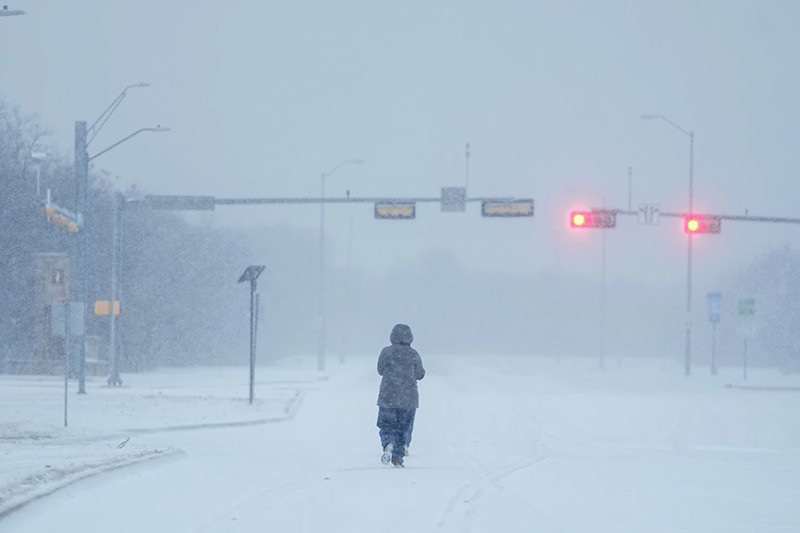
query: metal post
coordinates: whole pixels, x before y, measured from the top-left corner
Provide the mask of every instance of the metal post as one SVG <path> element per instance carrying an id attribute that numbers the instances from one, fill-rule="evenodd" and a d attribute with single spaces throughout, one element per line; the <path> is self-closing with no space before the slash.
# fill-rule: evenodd
<path id="1" fill-rule="evenodd" d="M 318 299 L 320 324 L 318 356 L 318 370 L 321 372 L 325 370 L 326 330 L 325 301 L 325 292 L 326 288 L 325 275 L 324 242 L 325 200 L 325 173 L 321 175 L 320 231 L 319 240 L 319 292 Z"/>
<path id="2" fill-rule="evenodd" d="M 256 292 L 255 299 L 255 316 L 254 321 L 255 319 L 254 332 L 254 347 L 257 347 L 258 333 L 259 324 L 260 316 L 260 294 Z"/>
<path id="3" fill-rule="evenodd" d="M 36 197 L 37 203 L 40 199 L 41 193 L 41 162 L 37 167 L 36 188 Z"/>
<path id="4" fill-rule="evenodd" d="M 77 237 L 77 246 L 76 255 L 73 267 L 73 302 L 87 302 L 88 274 L 88 242 L 89 229 L 87 221 L 88 209 L 88 167 L 89 159 L 87 151 L 87 127 L 85 121 L 76 121 L 75 126 L 75 132 L 74 175 L 76 188 L 75 209 L 79 219 L 80 228 Z M 86 350 L 86 328 L 89 305 L 84 305 L 84 329 L 78 336 L 79 387 L 78 394 L 85 394 Z"/>
<path id="5" fill-rule="evenodd" d="M 600 368 L 602 371 L 605 367 L 605 358 L 606 316 L 606 241 L 606 230 L 604 227 L 601 232 L 602 237 L 602 257 L 601 261 L 602 265 L 601 312 L 601 332 L 600 355 Z M 603 206 L 605 209 L 606 203 L 605 197 L 603 200 Z"/>
<path id="6" fill-rule="evenodd" d="M 250 304 L 250 368 L 249 391 L 249 403 L 252 405 L 254 398 L 254 385 L 255 363 L 255 352 L 256 348 L 255 343 L 255 311 L 255 293 L 257 283 L 255 279 L 251 279 Z"/>
<path id="7" fill-rule="evenodd" d="M 744 341 L 744 345 L 743 368 L 743 378 L 745 382 L 747 380 L 748 362 L 748 341 L 747 337 L 745 337 Z"/>
<path id="8" fill-rule="evenodd" d="M 711 364 L 711 375 L 717 375 L 716 354 L 716 322 L 712 322 L 712 341 Z"/>
<path id="9" fill-rule="evenodd" d="M 465 190 L 468 190 L 469 180 L 469 162 L 471 154 L 471 150 L 470 143 L 466 143 L 465 150 L 465 160 L 466 164 L 465 177 Z"/>
<path id="10" fill-rule="evenodd" d="M 117 320 L 114 311 L 114 304 L 118 298 L 118 271 L 120 240 L 119 236 L 121 212 L 123 207 L 124 200 L 122 194 L 117 193 L 114 204 L 112 237 L 111 280 L 111 307 L 109 336 L 110 354 L 109 360 L 110 364 L 110 376 L 108 382 L 109 385 L 121 385 L 121 379 L 119 373 L 119 362 L 116 338 L 116 332 Z"/>
<path id="11" fill-rule="evenodd" d="M 344 339 L 344 346 L 341 353 L 340 363 L 344 365 L 346 358 L 346 353 L 349 349 L 349 339 L 351 335 L 352 316 L 354 307 L 353 303 L 352 284 L 352 257 L 354 220 L 351 217 L 349 221 L 348 234 L 347 264 L 346 271 L 346 293 L 345 306 L 346 310 L 345 317 L 346 323 Z"/>
<path id="12" fill-rule="evenodd" d="M 684 368 L 686 377 L 691 374 L 691 351 L 692 317 L 691 318 L 692 305 L 692 233 L 688 231 L 687 236 L 687 301 L 686 324 L 686 339 Z M 694 151 L 694 133 L 692 130 L 689 134 L 690 141 L 689 180 L 689 213 L 693 213 L 693 173 Z"/>
<path id="13" fill-rule="evenodd" d="M 64 361 L 64 428 L 68 427 L 68 385 L 70 356 L 69 358 L 70 350 L 70 312 L 69 303 L 63 304 L 65 308 L 64 312 L 65 316 L 65 338 Z"/>

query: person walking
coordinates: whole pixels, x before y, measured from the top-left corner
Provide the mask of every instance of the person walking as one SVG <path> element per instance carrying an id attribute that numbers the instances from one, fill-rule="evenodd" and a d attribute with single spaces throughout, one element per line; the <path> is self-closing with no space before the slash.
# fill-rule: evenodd
<path id="1" fill-rule="evenodd" d="M 377 424 L 383 451 L 381 462 L 385 465 L 392 464 L 397 467 L 402 467 L 408 436 L 415 417 L 416 410 L 419 406 L 419 397 L 417 381 L 424 379 L 425 372 L 420 355 L 411 346 L 413 339 L 411 328 L 404 324 L 396 324 L 392 330 L 390 337 L 391 345 L 382 349 L 377 365 L 378 374 L 382 377 L 377 404 L 379 408 Z"/>

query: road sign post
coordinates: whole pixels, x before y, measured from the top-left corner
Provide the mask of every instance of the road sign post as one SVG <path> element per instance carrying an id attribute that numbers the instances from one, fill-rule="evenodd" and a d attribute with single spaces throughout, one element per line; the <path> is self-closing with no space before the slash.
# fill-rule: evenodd
<path id="1" fill-rule="evenodd" d="M 716 325 L 721 319 L 721 307 L 722 293 L 717 291 L 708 293 L 708 316 L 712 326 L 712 340 L 711 363 L 710 370 L 712 375 L 717 375 L 716 354 Z"/>
<path id="2" fill-rule="evenodd" d="M 252 265 L 247 267 L 238 280 L 239 283 L 250 281 L 250 366 L 249 389 L 249 402 L 252 406 L 254 398 L 254 380 L 256 349 L 256 325 L 257 327 L 256 316 L 257 312 L 256 307 L 256 295 L 257 279 L 266 267 L 259 265 Z"/>
<path id="3" fill-rule="evenodd" d="M 755 334 L 755 324 L 754 319 L 756 312 L 756 302 L 754 298 L 747 298 L 738 300 L 738 313 L 740 320 L 740 331 L 744 337 L 743 346 L 743 380 L 747 381 L 748 365 L 748 339 Z"/>

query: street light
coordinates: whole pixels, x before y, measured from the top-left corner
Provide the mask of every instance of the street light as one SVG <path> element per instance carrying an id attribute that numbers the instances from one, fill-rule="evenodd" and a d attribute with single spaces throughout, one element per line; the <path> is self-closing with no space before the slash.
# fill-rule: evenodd
<path id="1" fill-rule="evenodd" d="M 138 83 L 129 85 L 120 93 L 87 130 L 88 134 L 92 136 L 87 140 L 87 146 L 90 144 L 107 122 L 122 102 L 127 95 L 127 91 L 133 88 L 143 88 L 152 86 L 148 83 L 140 82 Z"/>
<path id="2" fill-rule="evenodd" d="M 321 173 L 320 218 L 319 255 L 319 269 L 320 283 L 319 296 L 320 334 L 318 360 L 318 368 L 320 372 L 325 370 L 326 331 L 325 292 L 326 288 L 325 277 L 324 242 L 325 200 L 325 181 L 327 177 L 333 174 L 342 168 L 349 165 L 364 165 L 364 159 L 345 159 L 326 172 Z"/>
<path id="3" fill-rule="evenodd" d="M 89 129 L 85 121 L 76 121 L 75 126 L 75 135 L 74 168 L 76 188 L 76 196 L 75 209 L 82 228 L 77 237 L 75 244 L 73 271 L 75 275 L 75 281 L 72 285 L 72 301 L 77 302 L 85 302 L 88 298 L 88 247 L 90 227 L 86 220 L 88 212 L 88 172 L 89 162 L 104 154 L 144 131 L 159 132 L 170 130 L 159 126 L 152 128 L 143 128 L 136 131 L 105 149 L 90 157 L 88 153 L 88 146 L 105 124 L 124 99 L 129 89 L 137 87 L 147 87 L 147 83 L 137 83 L 126 87 L 112 102 L 94 122 Z M 86 346 L 84 329 L 79 335 L 79 394 L 85 394 L 85 380 Z M 88 310 L 88 306 L 84 306 L 85 314 Z M 84 314 L 84 323 L 88 322 Z"/>
<path id="4" fill-rule="evenodd" d="M 89 162 L 95 159 L 109 151 L 125 142 L 135 136 L 143 132 L 168 132 L 172 129 L 158 125 L 154 127 L 142 128 L 139 129 L 103 150 L 92 156 L 88 158 Z"/>
<path id="5" fill-rule="evenodd" d="M 686 314 L 685 360 L 684 361 L 686 377 L 691 374 L 691 331 L 692 327 L 691 320 L 692 288 L 692 238 L 693 234 L 690 230 L 687 234 L 687 292 L 686 297 L 687 301 Z M 662 120 L 689 137 L 689 186 L 688 213 L 693 214 L 693 172 L 694 150 L 694 131 L 685 129 L 665 116 L 660 114 L 641 114 L 641 120 Z"/>

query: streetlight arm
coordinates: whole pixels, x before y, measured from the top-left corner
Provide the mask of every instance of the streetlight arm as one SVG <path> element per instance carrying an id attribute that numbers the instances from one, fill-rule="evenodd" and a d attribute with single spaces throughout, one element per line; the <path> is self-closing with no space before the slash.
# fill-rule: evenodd
<path id="1" fill-rule="evenodd" d="M 133 137 L 143 132 L 165 132 L 170 131 L 170 128 L 166 128 L 158 126 L 154 128 L 142 128 L 136 131 L 131 134 L 94 155 L 88 158 L 88 161 L 91 161 L 122 144 Z"/>
<path id="2" fill-rule="evenodd" d="M 354 164 L 363 165 L 365 160 L 361 159 L 348 159 L 341 162 L 328 171 L 323 173 L 322 176 L 324 178 L 334 173 L 341 168 L 345 166 L 350 164 Z"/>
<path id="3" fill-rule="evenodd" d="M 91 135 L 87 142 L 87 147 L 103 127 L 119 106 L 127 95 L 127 91 L 133 88 L 148 87 L 149 83 L 140 82 L 140 83 L 130 85 L 125 88 L 92 124 L 86 132 Z"/>
<path id="4" fill-rule="evenodd" d="M 642 114 L 641 117 L 642 120 L 655 120 L 660 119 L 666 122 L 683 133 L 688 136 L 692 136 L 692 132 L 687 130 L 665 116 L 660 114 Z"/>

